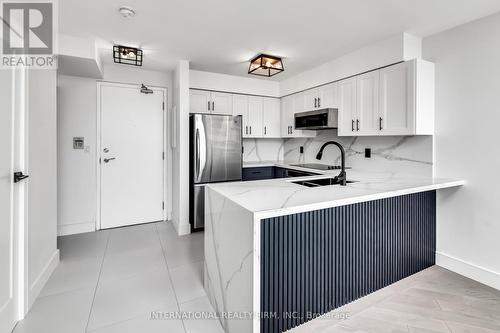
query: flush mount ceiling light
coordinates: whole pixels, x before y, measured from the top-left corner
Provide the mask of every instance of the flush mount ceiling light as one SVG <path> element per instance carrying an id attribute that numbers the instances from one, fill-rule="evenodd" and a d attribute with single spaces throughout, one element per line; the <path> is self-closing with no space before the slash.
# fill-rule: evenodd
<path id="1" fill-rule="evenodd" d="M 281 58 L 274 56 L 267 55 L 261 54 L 251 60 L 249 67 L 248 74 L 251 74 L 263 76 L 270 77 L 284 71 L 283 63 Z"/>
<path id="2" fill-rule="evenodd" d="M 113 45 L 113 58 L 115 63 L 125 64 L 129 65 L 142 66 L 143 55 L 143 51 L 137 48 L 119 45 Z"/>
<path id="3" fill-rule="evenodd" d="M 119 13 L 125 18 L 127 18 L 135 16 L 135 10 L 130 7 L 124 6 L 123 6 L 118 9 Z"/>

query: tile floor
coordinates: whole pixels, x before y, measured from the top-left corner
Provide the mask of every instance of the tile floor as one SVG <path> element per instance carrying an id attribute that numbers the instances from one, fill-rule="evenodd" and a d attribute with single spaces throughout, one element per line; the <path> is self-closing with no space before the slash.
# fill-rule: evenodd
<path id="1" fill-rule="evenodd" d="M 150 320 L 151 311 L 171 312 L 186 311 L 213 311 L 204 291 L 202 278 L 203 248 L 203 233 L 197 233 L 182 237 L 177 236 L 172 225 L 167 222 L 162 222 L 63 237 L 58 238 L 61 259 L 60 263 L 25 319 L 18 324 L 14 333 L 79 333 L 92 332 L 99 333 L 130 332 L 157 333 L 194 333 L 198 332 L 215 333 L 224 333 L 217 320 L 184 320 L 180 319 L 158 320 Z"/>
<path id="2" fill-rule="evenodd" d="M 104 333 L 130 333 L 134 332 L 149 333 L 224 333 L 218 321 L 189 319 L 149 320 L 151 311 L 174 312 L 213 311 L 203 289 L 202 275 L 203 249 L 203 233 L 197 233 L 179 238 L 170 223 L 162 222 L 131 227 L 63 237 L 59 238 L 59 247 L 61 251 L 61 262 L 24 321 L 17 325 L 14 333 L 83 333 L 87 332 Z M 435 266 L 334 311 L 329 317 L 319 318 L 290 331 L 294 333 L 316 332 L 335 333 L 485 333 L 500 332 L 500 291 L 485 286 L 439 267 Z"/>

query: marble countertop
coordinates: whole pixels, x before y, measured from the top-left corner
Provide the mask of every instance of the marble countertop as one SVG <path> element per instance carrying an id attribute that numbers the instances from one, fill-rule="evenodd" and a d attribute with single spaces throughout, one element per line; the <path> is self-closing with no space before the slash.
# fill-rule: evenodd
<path id="1" fill-rule="evenodd" d="M 279 216 L 363 202 L 420 192 L 460 186 L 464 185 L 466 181 L 453 179 L 425 177 L 393 177 L 389 175 L 364 172 L 353 169 L 347 171 L 347 178 L 357 182 L 342 186 L 306 187 L 292 182 L 308 179 L 309 180 L 338 175 L 339 170 L 333 170 L 323 171 L 290 166 L 280 161 L 270 161 L 255 163 L 245 163 L 243 167 L 264 166 L 278 166 L 313 172 L 320 174 L 315 176 L 288 178 L 255 181 L 223 183 L 207 185 L 212 189 L 244 208 L 256 214 L 260 218 Z"/>

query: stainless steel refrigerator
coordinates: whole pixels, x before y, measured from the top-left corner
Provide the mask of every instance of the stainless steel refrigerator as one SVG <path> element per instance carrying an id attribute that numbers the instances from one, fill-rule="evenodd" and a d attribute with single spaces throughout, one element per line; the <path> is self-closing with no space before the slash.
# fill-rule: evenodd
<path id="1" fill-rule="evenodd" d="M 190 117 L 190 219 L 192 231 L 204 228 L 205 188 L 205 184 L 233 181 L 241 181 L 242 177 L 242 116 L 211 115 L 205 114 L 192 114 Z"/>

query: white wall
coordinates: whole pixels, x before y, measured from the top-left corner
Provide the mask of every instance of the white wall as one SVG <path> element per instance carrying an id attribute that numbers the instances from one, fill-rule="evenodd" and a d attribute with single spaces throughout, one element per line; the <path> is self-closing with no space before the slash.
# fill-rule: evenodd
<path id="1" fill-rule="evenodd" d="M 71 76 L 60 76 L 58 78 L 58 213 L 59 220 L 58 225 L 58 234 L 62 235 L 95 230 L 96 212 L 96 191 L 95 187 L 96 179 L 96 101 L 97 97 L 96 88 L 96 80 Z M 73 150 L 72 138 L 80 136 L 85 138 L 85 150 Z"/>
<path id="2" fill-rule="evenodd" d="M 436 63 L 435 174 L 440 177 L 451 177 L 467 180 L 467 185 L 462 188 L 438 192 L 437 260 L 440 265 L 494 287 L 500 290 L 500 211 L 497 206 L 500 201 L 500 179 L 498 175 L 500 163 L 498 152 L 498 125 L 500 121 L 500 87 L 498 81 L 500 74 L 500 67 L 497 60 L 500 53 L 500 15 L 497 14 L 424 39 L 423 44 L 423 58 Z"/>
<path id="3" fill-rule="evenodd" d="M 58 207 L 59 211 L 58 228 L 58 235 L 70 234 L 95 230 L 96 213 L 96 130 L 96 113 L 97 91 L 95 79 L 71 76 L 58 75 L 58 150 L 59 154 L 58 165 L 59 186 Z M 168 92 L 167 101 L 167 109 L 171 110 L 172 92 L 172 73 L 150 71 L 122 65 L 105 65 L 104 70 L 104 80 L 113 82 L 137 84 L 143 83 L 155 86 L 166 87 Z M 86 150 L 72 150 L 72 139 L 75 135 L 85 137 Z M 168 177 L 167 186 L 167 192 L 172 189 L 172 180 Z M 167 212 L 171 211 L 171 200 L 167 200 L 166 205 Z M 170 152 L 167 148 L 167 160 L 171 158 Z"/>
<path id="4" fill-rule="evenodd" d="M 173 169 L 172 178 L 173 183 L 172 220 L 175 227 L 179 235 L 190 234 L 189 211 L 189 61 L 180 60 L 174 72 L 173 83 L 173 110 L 175 110 L 172 115 L 173 118 L 172 125 L 176 128 L 172 130 L 175 134 L 172 164 Z"/>
<path id="5" fill-rule="evenodd" d="M 27 272 L 28 276 L 28 306 L 29 308 L 42 289 L 59 260 L 59 254 L 56 243 L 57 229 L 57 127 L 56 94 L 56 72 L 52 70 L 32 70 L 28 72 L 27 91 L 27 149 L 28 153 L 27 162 L 29 178 L 28 182 L 27 219 L 27 228 L 28 238 L 27 242 L 28 260 Z"/>
<path id="6" fill-rule="evenodd" d="M 367 46 L 309 70 L 289 78 L 280 82 L 280 96 L 284 96 L 299 91 L 354 75 L 398 62 L 420 57 L 420 39 L 404 33 L 396 35 L 388 39 Z"/>
<path id="7" fill-rule="evenodd" d="M 95 39 L 91 38 L 83 38 L 71 36 L 63 34 L 58 34 L 58 74 L 80 76 L 102 79 L 102 70 L 103 70 Z"/>
<path id="8" fill-rule="evenodd" d="M 189 87 L 193 88 L 240 93 L 266 96 L 275 97 L 279 97 L 279 89 L 280 85 L 279 82 L 263 79 L 222 74 L 200 71 L 190 70 L 189 75 Z"/>

